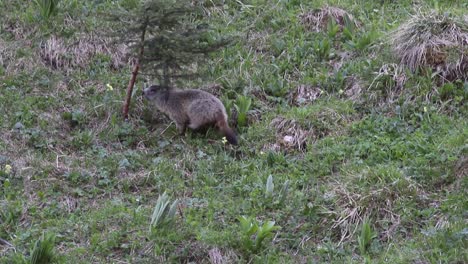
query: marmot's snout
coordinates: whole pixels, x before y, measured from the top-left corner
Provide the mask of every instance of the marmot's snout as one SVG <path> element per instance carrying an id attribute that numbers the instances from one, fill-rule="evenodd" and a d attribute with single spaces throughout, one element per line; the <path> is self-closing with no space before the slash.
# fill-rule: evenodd
<path id="1" fill-rule="evenodd" d="M 151 100 L 155 97 L 157 89 L 157 87 L 156 86 L 153 86 L 143 89 L 142 94 L 142 96 L 149 100 Z"/>
<path id="2" fill-rule="evenodd" d="M 143 88 L 141 95 L 146 98 L 146 93 L 148 89 L 149 88 L 145 88 L 144 90 Z"/>

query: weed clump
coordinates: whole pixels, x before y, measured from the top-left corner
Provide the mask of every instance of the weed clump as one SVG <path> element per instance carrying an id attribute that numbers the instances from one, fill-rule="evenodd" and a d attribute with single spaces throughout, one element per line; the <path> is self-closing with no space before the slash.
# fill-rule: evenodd
<path id="1" fill-rule="evenodd" d="M 282 117 L 278 117 L 273 119 L 270 125 L 277 131 L 277 141 L 281 147 L 282 146 L 287 149 L 297 149 L 301 151 L 306 149 L 306 144 L 308 140 L 313 137 L 313 131 L 310 129 L 304 129 L 300 123 L 293 119 L 287 119 Z"/>
<path id="2" fill-rule="evenodd" d="M 30 261 L 31 264 L 50 263 L 54 263 L 57 259 L 58 255 L 55 252 L 54 248 L 55 240 L 55 236 L 50 234 L 48 235 L 43 235 L 42 239 L 37 240 L 31 252 L 31 256 Z"/>
<path id="3" fill-rule="evenodd" d="M 426 67 L 430 67 L 440 73 L 442 77 L 450 81 L 458 79 L 468 80 L 468 16 L 460 17 L 453 16 L 447 13 L 441 14 L 433 11 L 428 13 L 421 12 L 411 17 L 407 22 L 402 24 L 392 35 L 391 40 L 395 54 L 399 58 L 401 63 L 407 66 L 413 71 Z"/>
<path id="4" fill-rule="evenodd" d="M 57 5 L 58 7 L 59 0 L 37 0 L 33 1 L 35 2 L 40 12 L 41 17 L 46 20 L 47 20 L 52 16 L 56 15 L 58 12 Z"/>
<path id="5" fill-rule="evenodd" d="M 125 45 L 115 45 L 110 38 L 100 38 L 95 35 L 84 36 L 72 41 L 68 41 L 63 38 L 52 36 L 41 43 L 40 55 L 44 63 L 54 69 L 64 69 L 68 71 L 77 68 L 87 68 L 93 61 L 102 63 L 107 61 L 110 68 L 115 69 L 121 68 L 127 63 L 131 63 L 131 59 L 127 58 L 126 54 L 128 47 Z"/>
<path id="6" fill-rule="evenodd" d="M 297 86 L 296 90 L 291 93 L 288 98 L 291 104 L 297 106 L 308 104 L 310 104 L 319 98 L 323 93 L 323 91 L 318 87 L 316 87 L 308 85 L 300 85 L 298 86 Z"/>
<path id="7" fill-rule="evenodd" d="M 349 13 L 341 8 L 329 6 L 325 6 L 325 7 L 307 12 L 300 15 L 301 22 L 307 30 L 317 32 L 326 31 L 328 25 L 331 20 L 338 25 L 340 30 L 348 23 L 354 24 L 354 26 L 359 27 L 359 24 L 355 18 Z"/>

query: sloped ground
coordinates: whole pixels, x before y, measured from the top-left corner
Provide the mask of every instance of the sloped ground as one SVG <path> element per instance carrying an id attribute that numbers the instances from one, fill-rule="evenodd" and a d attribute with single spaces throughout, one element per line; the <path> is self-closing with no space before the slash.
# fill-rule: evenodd
<path id="1" fill-rule="evenodd" d="M 0 65 L 0 257 L 0 263 L 25 263 L 35 242 L 44 234 L 55 234 L 55 254 L 62 263 L 135 263 L 148 262 L 243 263 L 363 263 L 467 263 L 466 180 L 468 131 L 466 102 L 467 80 L 441 83 L 436 75 L 407 71 L 395 58 L 385 37 L 407 19 L 415 6 L 407 2 L 333 5 L 333 1 L 311 4 L 291 2 L 245 1 L 217 5 L 210 1 L 197 1 L 210 16 L 211 24 L 226 33 L 240 35 L 238 42 L 215 55 L 202 70 L 208 72 L 209 80 L 184 82 L 180 86 L 201 87 L 223 96 L 225 102 L 235 102 L 237 95 L 245 94 L 253 99 L 247 127 L 238 127 L 240 146 L 235 148 L 223 144 L 219 135 L 210 130 L 206 135 L 190 134 L 182 139 L 168 119 L 153 111 L 139 95 L 143 82 L 151 82 L 149 75 L 139 77 L 128 123 L 122 121 L 120 111 L 133 60 L 125 56 L 126 47 L 109 41 L 104 33 L 112 28 L 102 16 L 118 6 L 131 7 L 133 1 L 83 3 L 63 0 L 56 16 L 46 23 L 38 17 L 36 6 L 18 1 L 1 2 Z M 174 222 L 150 231 L 150 219 L 157 199 L 163 192 L 180 201 Z M 250 244 L 257 236 L 242 232 L 240 216 L 249 216 L 259 223 L 270 221 L 281 227 L 256 246 Z M 351 14 L 352 23 L 346 23 L 342 16 L 333 23 L 323 20 L 335 14 Z M 466 10 L 466 6 L 450 3 L 452 10 Z M 371 234 L 362 233 L 363 223 L 369 223 Z M 273 184 L 266 184 L 270 174 Z"/>

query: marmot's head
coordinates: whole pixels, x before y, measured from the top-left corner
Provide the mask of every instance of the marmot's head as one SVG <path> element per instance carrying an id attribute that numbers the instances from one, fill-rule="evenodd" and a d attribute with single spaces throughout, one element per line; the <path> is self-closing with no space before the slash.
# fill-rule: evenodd
<path id="1" fill-rule="evenodd" d="M 152 101 L 159 95 L 163 92 L 167 90 L 162 86 L 157 85 L 153 85 L 143 90 L 143 94 L 145 98 L 151 101 Z"/>

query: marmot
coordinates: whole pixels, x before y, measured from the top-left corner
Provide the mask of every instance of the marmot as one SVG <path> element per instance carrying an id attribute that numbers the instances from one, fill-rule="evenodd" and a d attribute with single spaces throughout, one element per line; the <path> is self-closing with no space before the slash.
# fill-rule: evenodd
<path id="1" fill-rule="evenodd" d="M 226 111 L 224 106 L 220 100 L 213 95 L 205 91 L 193 89 L 182 90 L 154 85 L 143 90 L 144 96 L 155 105 L 157 109 L 166 114 L 174 121 L 180 134 L 184 135 L 187 126 L 194 130 L 210 125 L 215 125 L 225 136 L 227 140 L 230 144 L 237 145 L 237 139 L 236 135 L 228 125 Z"/>

